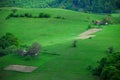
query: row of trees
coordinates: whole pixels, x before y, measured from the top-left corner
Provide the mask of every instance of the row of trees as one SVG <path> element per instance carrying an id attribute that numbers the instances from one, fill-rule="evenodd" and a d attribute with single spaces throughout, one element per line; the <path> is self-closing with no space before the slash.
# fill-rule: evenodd
<path id="1" fill-rule="evenodd" d="M 21 14 L 12 13 L 10 14 L 6 17 L 6 20 L 12 17 L 17 18 L 21 17 L 32 18 L 50 18 L 52 16 L 50 14 L 42 13 L 41 12 L 38 16 L 34 16 L 29 13 Z"/>
<path id="2" fill-rule="evenodd" d="M 9 14 L 6 18 L 6 20 L 11 18 L 12 17 L 17 18 L 21 17 L 20 18 L 24 17 L 29 18 L 50 18 L 52 16 L 50 14 L 41 12 L 41 14 L 40 12 L 38 16 L 34 16 L 30 13 L 26 12 L 27 13 L 18 14 L 17 11 L 19 10 L 15 9 L 10 10 L 13 12 Z M 58 19 L 65 19 L 65 17 L 60 16 L 56 16 L 53 18 Z"/>

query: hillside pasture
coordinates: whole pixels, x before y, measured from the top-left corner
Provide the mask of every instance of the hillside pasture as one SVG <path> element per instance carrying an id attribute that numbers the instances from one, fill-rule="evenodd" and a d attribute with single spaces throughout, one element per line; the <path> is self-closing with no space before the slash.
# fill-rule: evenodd
<path id="1" fill-rule="evenodd" d="M 76 49 L 71 46 L 73 42 L 78 35 L 86 31 L 88 26 L 92 20 L 103 19 L 106 15 L 96 14 L 83 13 L 67 10 L 53 8 L 37 9 L 23 9 L 21 8 L 17 10 L 16 14 L 20 14 L 29 13 L 33 16 L 38 16 L 40 12 L 45 13 L 52 15 L 51 16 L 50 18 L 28 18 L 24 17 L 20 18 L 11 18 L 7 20 L 5 18 L 11 13 L 12 13 L 11 9 L 2 9 L 0 12 L 1 17 L 0 20 L 0 31 L 0 36 L 2 36 L 7 32 L 13 33 L 17 37 L 19 38 L 20 45 L 21 44 L 31 45 L 33 42 L 37 42 L 42 45 L 42 50 L 37 58 L 33 57 L 26 61 L 26 57 L 17 56 L 16 54 L 12 54 L 2 57 L 0 57 L 0 79 L 3 80 L 34 80 L 64 80 L 98 80 L 97 78 L 93 76 L 91 72 L 88 70 L 88 66 L 90 66 L 93 68 L 98 65 L 99 60 L 103 57 L 106 56 L 106 51 L 108 47 L 113 46 L 115 50 L 116 51 L 120 51 L 119 46 L 120 48 L 120 37 L 119 32 L 120 34 L 120 27 L 119 29 L 120 24 L 113 24 L 105 25 L 103 26 L 101 31 L 100 31 L 94 34 L 97 35 L 91 39 L 79 40 L 78 40 Z M 6 71 L 2 69 L 6 67 L 7 66 L 12 64 L 16 64 L 30 66 L 34 66 L 38 67 L 36 70 L 31 73 L 24 73 L 13 71 Z M 59 19 L 53 18 L 57 16 L 61 16 L 65 18 L 66 19 Z M 97 26 L 93 26 L 97 28 L 99 27 Z M 54 54 L 59 54 L 57 55 L 52 55 Z"/>

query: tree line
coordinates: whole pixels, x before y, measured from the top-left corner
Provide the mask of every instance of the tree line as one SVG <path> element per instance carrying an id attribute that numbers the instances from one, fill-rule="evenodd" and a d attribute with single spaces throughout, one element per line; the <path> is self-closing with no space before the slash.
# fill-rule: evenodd
<path id="1" fill-rule="evenodd" d="M 23 7 L 35 8 L 39 8 L 54 7 L 68 9 L 79 11 L 91 12 L 100 13 L 110 13 L 118 9 L 120 9 L 120 0 L 0 0 L 1 4 L 0 2 L 0 7 L 5 7 L 3 6 L 10 7 L 21 7 L 25 8 Z"/>
<path id="2" fill-rule="evenodd" d="M 51 4 L 56 7 L 61 7 L 62 8 L 75 10 L 80 11 L 92 12 L 99 13 L 110 13 L 115 10 L 118 9 L 120 9 L 120 0 L 55 0 L 57 1 L 53 1 L 55 2 Z"/>

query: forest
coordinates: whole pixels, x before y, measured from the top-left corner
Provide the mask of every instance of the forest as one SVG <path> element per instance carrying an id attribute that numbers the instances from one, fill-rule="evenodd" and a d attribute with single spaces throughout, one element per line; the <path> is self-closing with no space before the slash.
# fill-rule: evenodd
<path id="1" fill-rule="evenodd" d="M 0 0 L 1 1 L 0 6 L 12 7 L 16 7 L 31 8 L 49 8 L 47 7 L 60 8 L 73 10 L 80 11 L 88 12 L 103 13 L 107 13 L 116 12 L 116 10 L 120 9 L 120 0 L 9 0 L 3 1 L 5 0 Z"/>

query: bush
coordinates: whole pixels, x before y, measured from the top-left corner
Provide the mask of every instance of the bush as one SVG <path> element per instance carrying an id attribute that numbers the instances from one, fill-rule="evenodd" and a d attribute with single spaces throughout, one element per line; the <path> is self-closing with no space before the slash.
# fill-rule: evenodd
<path id="1" fill-rule="evenodd" d="M 38 17 L 39 18 L 50 18 L 52 16 L 48 15 L 50 14 L 40 13 Z"/>
<path id="2" fill-rule="evenodd" d="M 101 22 L 105 24 L 106 23 L 111 24 L 112 23 L 112 19 L 111 15 L 108 15 L 104 18 L 103 19 Z"/>
<path id="3" fill-rule="evenodd" d="M 93 25 L 89 24 L 87 29 L 91 29 L 93 27 L 91 26 Z"/>
<path id="4" fill-rule="evenodd" d="M 36 16 L 35 16 L 32 18 L 40 18 Z"/>
<path id="5" fill-rule="evenodd" d="M 120 75 L 120 71 L 114 66 L 106 66 L 108 67 L 104 67 L 100 76 L 101 76 L 101 80 L 120 80 L 120 77 L 117 75 Z"/>
<path id="6" fill-rule="evenodd" d="M 28 13 L 25 13 L 24 16 L 28 18 L 32 18 L 32 15 Z"/>
<path id="7" fill-rule="evenodd" d="M 92 20 L 92 24 L 100 26 L 103 25 L 111 24 L 112 23 L 112 19 L 110 15 L 109 15 L 105 17 L 100 21 L 101 20 Z"/>
<path id="8" fill-rule="evenodd" d="M 12 18 L 10 17 L 14 17 L 14 14 L 12 13 L 10 14 L 6 17 L 6 20 Z"/>
<path id="9" fill-rule="evenodd" d="M 102 80 L 120 80 L 120 76 L 119 78 L 120 72 L 120 52 L 115 52 L 117 53 L 112 53 L 110 54 L 106 57 L 101 59 L 101 60 L 98 67 L 97 67 L 93 70 L 93 74 L 101 78 L 99 79 Z"/>
<path id="10" fill-rule="evenodd" d="M 50 15 L 48 14 L 44 14 L 44 18 L 50 18 Z"/>
<path id="11" fill-rule="evenodd" d="M 77 42 L 79 41 L 75 40 L 74 40 L 72 44 L 72 47 L 77 47 Z"/>
<path id="12" fill-rule="evenodd" d="M 6 54 L 4 50 L 5 49 L 0 48 L 0 57 L 7 55 Z"/>
<path id="13" fill-rule="evenodd" d="M 9 14 L 5 19 L 7 20 L 10 19 L 10 18 Z"/>
<path id="14" fill-rule="evenodd" d="M 6 55 L 15 53 L 17 48 L 16 46 L 12 46 L 8 47 L 4 49 L 0 48 L 0 57 L 1 57 Z"/>
<path id="15" fill-rule="evenodd" d="M 19 15 L 18 14 L 11 13 L 11 14 L 7 16 L 9 17 L 19 17 Z"/>
<path id="16" fill-rule="evenodd" d="M 19 17 L 26 17 L 22 14 L 20 14 Z"/>
<path id="17" fill-rule="evenodd" d="M 113 47 L 109 47 L 107 51 L 109 52 L 107 53 L 113 53 L 114 52 L 114 48 Z"/>
<path id="18" fill-rule="evenodd" d="M 13 45 L 18 46 L 19 44 L 17 37 L 15 36 L 11 33 L 6 33 L 6 35 L 1 37 L 0 40 L 0 46 L 3 50 L 4 49 L 8 47 Z"/>
<path id="19" fill-rule="evenodd" d="M 36 42 L 32 44 L 27 53 L 27 55 L 36 56 L 37 56 L 41 48 L 41 46 L 37 43 Z"/>
<path id="20" fill-rule="evenodd" d="M 20 16 L 17 14 L 13 14 L 12 18 L 13 17 L 18 18 Z"/>
<path id="21" fill-rule="evenodd" d="M 65 19 L 65 18 L 60 16 L 57 16 L 53 18 L 60 19 Z"/>

